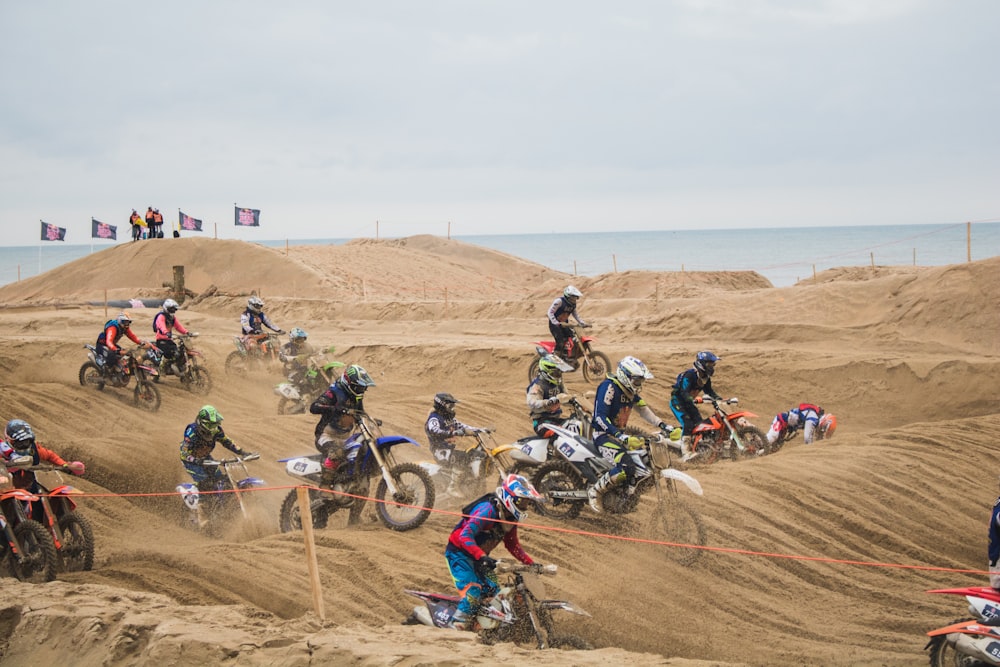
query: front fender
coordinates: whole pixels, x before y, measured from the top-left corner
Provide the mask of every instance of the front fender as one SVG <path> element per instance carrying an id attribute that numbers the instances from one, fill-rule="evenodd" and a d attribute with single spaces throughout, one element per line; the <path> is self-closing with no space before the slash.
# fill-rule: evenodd
<path id="1" fill-rule="evenodd" d="M 417 447 L 421 446 L 418 442 L 408 437 L 396 435 L 391 435 L 389 436 L 382 436 L 377 438 L 376 443 L 380 450 L 386 450 L 398 444 L 411 444 Z"/>

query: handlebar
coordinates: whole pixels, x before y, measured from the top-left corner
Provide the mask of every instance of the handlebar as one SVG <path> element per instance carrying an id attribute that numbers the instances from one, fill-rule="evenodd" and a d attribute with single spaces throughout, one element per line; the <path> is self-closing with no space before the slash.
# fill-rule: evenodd
<path id="1" fill-rule="evenodd" d="M 258 460 L 260 457 L 260 453 L 252 453 L 242 457 L 237 456 L 237 457 L 226 459 L 205 459 L 200 465 L 208 467 L 217 467 L 231 465 L 248 461 Z"/>

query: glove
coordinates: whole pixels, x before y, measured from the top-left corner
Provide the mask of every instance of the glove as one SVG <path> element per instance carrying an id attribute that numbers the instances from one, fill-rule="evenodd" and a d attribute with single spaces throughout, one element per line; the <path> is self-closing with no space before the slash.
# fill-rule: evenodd
<path id="1" fill-rule="evenodd" d="M 275 333 L 280 335 L 286 333 L 285 330 L 279 328 Z"/>
<path id="2" fill-rule="evenodd" d="M 487 574 L 493 572 L 496 567 L 497 561 L 488 555 L 484 555 L 483 557 L 476 561 L 475 565 L 480 574 Z"/>
<path id="3" fill-rule="evenodd" d="M 641 449 L 645 444 L 644 439 L 637 436 L 629 436 L 624 444 L 628 450 L 632 450 Z"/>
<path id="4" fill-rule="evenodd" d="M 78 461 L 74 461 L 66 464 L 63 466 L 63 470 L 78 476 L 82 476 L 85 471 L 85 467 L 84 463 Z"/>
<path id="5" fill-rule="evenodd" d="M 189 332 L 189 337 L 198 337 L 200 333 L 196 332 Z"/>
<path id="6" fill-rule="evenodd" d="M 250 460 L 259 458 L 259 453 L 253 452 L 247 452 L 244 450 L 238 455 L 245 460 Z"/>
<path id="7" fill-rule="evenodd" d="M 556 396 L 558 403 L 567 403 L 573 398 L 571 394 L 565 393 L 560 393 Z"/>

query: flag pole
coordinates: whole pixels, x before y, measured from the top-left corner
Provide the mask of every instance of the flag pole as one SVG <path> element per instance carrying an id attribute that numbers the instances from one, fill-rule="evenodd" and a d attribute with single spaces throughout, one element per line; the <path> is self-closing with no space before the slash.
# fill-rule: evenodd
<path id="1" fill-rule="evenodd" d="M 41 275 L 41 258 L 42 244 L 41 239 L 38 247 L 39 251 L 38 256 L 38 270 L 37 275 Z M 44 225 L 44 221 L 40 219 L 39 221 Z"/>

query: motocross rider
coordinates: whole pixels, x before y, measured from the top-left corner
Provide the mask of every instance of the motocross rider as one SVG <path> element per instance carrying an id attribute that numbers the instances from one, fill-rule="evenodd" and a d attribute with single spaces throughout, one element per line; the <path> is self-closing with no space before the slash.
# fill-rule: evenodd
<path id="1" fill-rule="evenodd" d="M 802 403 L 798 406 L 782 413 L 776 415 L 767 434 L 768 443 L 772 445 L 783 437 L 787 439 L 793 436 L 799 428 L 803 428 L 803 440 L 805 444 L 810 444 L 814 441 L 815 431 L 818 426 L 820 418 L 825 414 L 823 408 L 811 403 Z"/>
<path id="2" fill-rule="evenodd" d="M 197 332 L 190 332 L 177 320 L 176 315 L 179 305 L 175 300 L 167 298 L 163 303 L 160 310 L 153 319 L 153 330 L 155 334 L 155 344 L 162 354 L 159 369 L 162 374 L 169 374 L 171 363 L 175 358 L 177 350 L 176 344 L 172 339 L 172 329 L 183 335 L 197 336 Z"/>
<path id="3" fill-rule="evenodd" d="M 570 400 L 571 395 L 567 393 L 562 380 L 563 372 L 573 369 L 557 355 L 546 355 L 539 360 L 537 375 L 526 388 L 526 402 L 529 409 L 534 431 L 541 437 L 550 438 L 555 434 L 547 428 L 547 424 L 564 425 L 567 419 L 562 412 L 562 404 Z"/>
<path id="4" fill-rule="evenodd" d="M 991 515 L 989 530 L 988 559 L 990 586 L 1000 592 L 1000 497 L 998 497 L 994 503 Z"/>
<path id="5" fill-rule="evenodd" d="M 183 465 L 200 490 L 214 490 L 216 481 L 222 474 L 218 466 L 206 466 L 204 461 L 213 460 L 211 454 L 217 443 L 240 457 L 252 455 L 238 446 L 224 432 L 222 426 L 223 416 L 211 405 L 204 405 L 199 411 L 194 422 L 186 426 L 180 448 L 180 457 Z"/>
<path id="6" fill-rule="evenodd" d="M 346 368 L 341 376 L 322 394 L 310 405 L 310 413 L 320 415 L 320 419 L 315 428 L 315 445 L 318 451 L 325 455 L 321 485 L 327 488 L 332 488 L 337 468 L 348 458 L 347 446 L 350 436 L 356 431 L 356 420 L 352 412 L 364 412 L 363 400 L 366 389 L 376 385 L 366 370 L 358 364 L 352 364 Z"/>
<path id="7" fill-rule="evenodd" d="M 279 334 L 284 334 L 284 330 L 274 325 L 269 318 L 263 311 L 265 304 L 263 300 L 256 296 L 248 298 L 247 307 L 241 315 L 241 322 L 244 346 L 248 349 L 252 349 L 253 345 L 264 337 L 262 327 L 265 326 Z"/>
<path id="8" fill-rule="evenodd" d="M 693 429 L 703 420 L 694 400 L 702 390 L 707 395 L 717 400 L 722 400 L 712 387 L 711 378 L 715 369 L 715 365 L 721 358 L 709 351 L 702 351 L 697 354 L 692 367 L 678 375 L 671 394 L 670 406 L 673 413 L 682 424 L 682 436 L 680 441 L 682 461 L 687 462 L 696 455 L 691 446 Z"/>
<path id="9" fill-rule="evenodd" d="M 587 488 L 590 508 L 599 513 L 603 511 L 602 499 L 605 492 L 623 482 L 627 483 L 627 493 L 634 493 L 637 482 L 634 462 L 628 452 L 643 447 L 643 438 L 628 435 L 624 430 L 633 409 L 637 408 L 639 415 L 662 431 L 669 432 L 672 428 L 657 416 L 639 394 L 643 381 L 654 378 L 643 362 L 633 356 L 627 356 L 619 362 L 614 376 L 610 375 L 598 386 L 595 398 L 592 425 L 594 442 L 603 457 L 614 460 L 614 467 L 599 478 L 596 483 Z"/>
<path id="10" fill-rule="evenodd" d="M 289 341 L 282 346 L 279 352 L 279 358 L 284 364 L 284 369 L 290 382 L 297 387 L 301 386 L 309 369 L 307 360 L 316 351 L 307 343 L 308 333 L 300 327 L 294 327 L 289 333 Z"/>
<path id="11" fill-rule="evenodd" d="M 68 463 L 53 450 L 37 445 L 33 429 L 27 422 L 20 419 L 12 419 L 6 425 L 4 432 L 4 439 L 0 441 L 0 456 L 6 464 L 22 457 L 31 457 L 31 465 L 37 465 L 43 462 L 49 463 L 75 475 L 84 475 L 85 465 L 81 462 Z M 15 488 L 24 489 L 34 495 L 43 491 L 36 479 L 34 471 L 28 470 L 20 470 L 12 466 L 9 470 Z M 31 518 L 39 519 L 42 515 L 42 509 L 38 501 L 32 504 Z"/>
<path id="12" fill-rule="evenodd" d="M 119 368 L 121 359 L 121 350 L 118 343 L 122 336 L 126 336 L 136 344 L 142 346 L 150 345 L 138 337 L 131 329 L 132 317 L 127 311 L 121 311 L 117 317 L 106 322 L 102 331 L 97 338 L 96 345 L 97 353 L 96 358 L 98 365 L 104 365 L 106 369 L 113 370 Z"/>
<path id="13" fill-rule="evenodd" d="M 508 551 L 521 563 L 531 566 L 535 562 L 523 549 L 518 538 L 517 523 L 524 518 L 531 503 L 542 501 L 542 497 L 526 478 L 512 473 L 506 477 L 494 493 L 486 494 L 461 509 L 463 517 L 454 527 L 445 550 L 445 557 L 455 585 L 462 597 L 449 626 L 461 630 L 469 630 L 483 597 L 495 595 L 499 589 L 495 580 L 494 571 L 497 561 L 489 555 L 502 539 Z"/>
<path id="14" fill-rule="evenodd" d="M 571 333 L 571 326 L 569 322 L 570 315 L 583 327 L 589 327 L 576 313 L 576 304 L 583 294 L 574 286 L 570 285 L 565 288 L 562 295 L 554 300 L 547 313 L 548 325 L 555 342 L 554 353 L 572 363 L 572 355 L 568 349 Z"/>
<path id="15" fill-rule="evenodd" d="M 460 436 L 469 436 L 480 430 L 457 420 L 454 406 L 461 402 L 448 392 L 440 392 L 435 395 L 432 409 L 427 418 L 424 426 L 434 458 L 445 467 L 455 470 L 460 466 L 469 465 L 473 474 L 478 473 L 478 465 L 482 458 L 472 458 L 468 452 L 457 448 L 454 438 Z M 456 479 L 457 475 L 451 475 L 446 493 L 453 495 L 458 492 Z M 477 448 L 474 454 L 481 454 Z"/>

